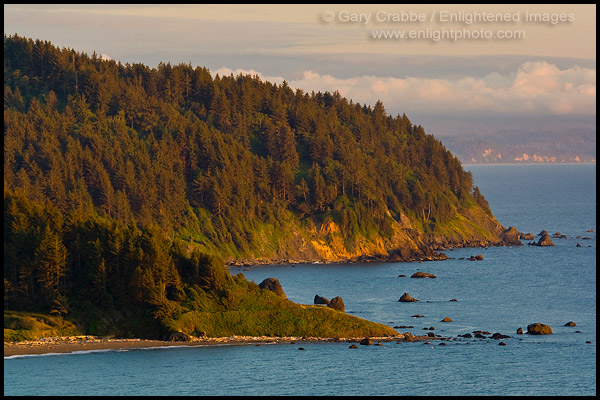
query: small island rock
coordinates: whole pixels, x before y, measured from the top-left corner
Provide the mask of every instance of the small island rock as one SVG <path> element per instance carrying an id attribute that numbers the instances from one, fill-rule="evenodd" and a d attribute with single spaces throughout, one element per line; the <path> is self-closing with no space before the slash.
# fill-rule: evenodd
<path id="1" fill-rule="evenodd" d="M 416 302 L 420 300 L 411 297 L 408 293 L 404 293 L 400 298 L 398 301 L 401 302 Z"/>
<path id="2" fill-rule="evenodd" d="M 489 338 L 494 339 L 499 339 L 510 338 L 510 336 L 509 335 L 505 335 L 498 332 L 496 332 Z"/>
<path id="3" fill-rule="evenodd" d="M 576 326 L 576 323 L 572 321 L 570 321 L 564 324 L 566 325 L 563 326 L 567 326 L 572 327 Z"/>
<path id="4" fill-rule="evenodd" d="M 372 340 L 369 338 L 365 338 L 361 340 L 359 344 L 362 345 L 372 345 Z"/>
<path id="5" fill-rule="evenodd" d="M 413 278 L 437 278 L 434 274 L 422 272 L 420 271 L 415 273 L 410 277 Z"/>
<path id="6" fill-rule="evenodd" d="M 551 239 L 547 232 L 543 231 L 545 233 L 543 233 L 538 241 L 539 242 L 531 242 L 530 245 L 543 246 L 554 246 L 554 244 Z"/>
<path id="7" fill-rule="evenodd" d="M 553 333 L 551 327 L 545 324 L 539 323 L 534 323 L 527 326 L 527 333 L 529 334 L 540 335 L 551 334 Z"/>

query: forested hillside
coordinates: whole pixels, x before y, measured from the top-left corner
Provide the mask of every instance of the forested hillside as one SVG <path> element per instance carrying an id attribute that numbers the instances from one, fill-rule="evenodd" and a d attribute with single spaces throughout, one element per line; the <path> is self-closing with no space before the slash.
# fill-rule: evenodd
<path id="1" fill-rule="evenodd" d="M 398 258 L 409 260 L 433 254 L 426 243 L 448 239 L 499 242 L 502 229 L 460 162 L 442 144 L 404 116 L 388 116 L 381 101 L 372 106 L 356 104 L 335 93 L 307 93 L 260 80 L 257 76 L 212 76 L 206 68 L 160 63 L 156 69 L 141 64 L 125 65 L 37 40 L 4 35 L 4 221 L 5 305 L 57 307 L 83 282 L 99 303 L 116 304 L 118 296 L 164 305 L 163 299 L 184 299 L 181 281 L 201 283 L 218 268 L 199 273 L 215 255 L 231 262 L 238 260 L 337 260 L 364 255 L 396 253 Z"/>

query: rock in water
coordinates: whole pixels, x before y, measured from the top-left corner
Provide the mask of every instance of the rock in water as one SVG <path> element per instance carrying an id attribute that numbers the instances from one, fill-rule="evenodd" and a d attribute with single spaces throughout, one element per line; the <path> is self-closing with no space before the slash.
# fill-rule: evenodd
<path id="1" fill-rule="evenodd" d="M 416 302 L 420 300 L 411 297 L 408 293 L 404 293 L 400 298 L 398 301 L 401 302 Z"/>
<path id="2" fill-rule="evenodd" d="M 538 246 L 554 246 L 554 244 L 547 233 L 546 234 L 541 236 L 541 237 L 537 243 Z"/>
<path id="3" fill-rule="evenodd" d="M 527 326 L 527 333 L 529 334 L 540 335 L 551 334 L 553 333 L 551 327 L 547 325 L 540 323 L 534 323 Z"/>
<path id="4" fill-rule="evenodd" d="M 543 231 L 544 232 L 541 236 L 537 243 L 534 242 L 533 245 L 540 246 L 554 246 L 554 244 L 551 239 L 547 232 Z"/>
<path id="5" fill-rule="evenodd" d="M 521 234 L 519 233 L 515 227 L 509 227 L 508 229 L 504 231 L 502 240 L 506 245 L 513 246 L 520 246 L 524 245 L 522 243 L 519 239 Z"/>
<path id="6" fill-rule="evenodd" d="M 410 277 L 413 278 L 436 278 L 436 276 L 434 274 L 422 272 L 420 271 L 415 273 Z"/>
<path id="7" fill-rule="evenodd" d="M 403 341 L 409 342 L 413 342 L 415 340 L 415 336 L 411 333 L 410 332 L 406 332 L 402 335 L 404 335 Z"/>
<path id="8" fill-rule="evenodd" d="M 447 317 L 443 318 L 440 322 L 451 322 L 454 320 L 450 319 L 452 318 Z"/>
<path id="9" fill-rule="evenodd" d="M 275 293 L 279 296 L 284 298 L 287 299 L 287 297 L 284 292 L 280 283 L 277 278 L 267 278 L 259 284 L 259 288 L 269 290 Z"/>
<path id="10" fill-rule="evenodd" d="M 489 338 L 494 339 L 499 339 L 510 338 L 510 336 L 502 334 L 498 332 L 496 332 Z"/>
<path id="11" fill-rule="evenodd" d="M 564 326 L 567 326 L 572 327 L 576 326 L 576 323 L 572 321 L 567 322 Z"/>

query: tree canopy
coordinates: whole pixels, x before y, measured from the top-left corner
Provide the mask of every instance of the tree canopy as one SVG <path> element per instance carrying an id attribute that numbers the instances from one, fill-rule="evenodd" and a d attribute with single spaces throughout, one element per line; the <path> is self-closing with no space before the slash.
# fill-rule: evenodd
<path id="1" fill-rule="evenodd" d="M 404 115 L 389 116 L 381 102 L 365 106 L 342 97 L 338 92 L 305 92 L 247 75 L 213 76 L 207 68 L 160 63 L 156 69 L 140 64 L 124 64 L 53 45 L 49 42 L 4 35 L 4 103 L 5 305 L 64 310 L 74 300 L 116 305 L 129 300 L 151 304 L 155 313 L 171 314 L 170 302 L 184 297 L 182 281 L 215 285 L 229 278 L 211 267 L 211 258 L 245 254 L 256 247 L 257 231 L 263 223 L 280 224 L 283 214 L 317 222 L 331 219 L 337 222 L 345 238 L 374 231 L 391 236 L 390 222 L 409 216 L 426 233 L 457 214 L 462 207 L 475 202 L 490 211 L 478 188 L 474 198 L 472 177 L 445 147 Z M 184 250 L 183 239 L 187 245 L 202 244 L 203 255 Z"/>

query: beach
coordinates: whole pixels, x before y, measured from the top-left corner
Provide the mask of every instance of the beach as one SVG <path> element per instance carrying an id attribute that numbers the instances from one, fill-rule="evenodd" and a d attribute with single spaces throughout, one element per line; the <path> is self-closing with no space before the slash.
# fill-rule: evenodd
<path id="1" fill-rule="evenodd" d="M 260 336 L 256 337 L 244 336 L 234 336 L 218 338 L 194 338 L 190 341 L 167 341 L 143 339 L 111 339 L 87 335 L 85 336 L 53 337 L 29 341 L 11 342 L 4 342 L 4 357 L 23 355 L 34 355 L 58 353 L 69 353 L 83 351 L 128 349 L 183 346 L 201 346 L 232 345 L 255 344 L 255 345 L 285 343 L 320 342 L 343 342 L 356 343 L 365 338 L 327 338 L 305 337 L 276 337 Z M 372 342 L 396 341 L 439 340 L 445 338 L 421 336 L 413 336 L 408 340 L 405 334 L 390 337 L 371 337 Z"/>

